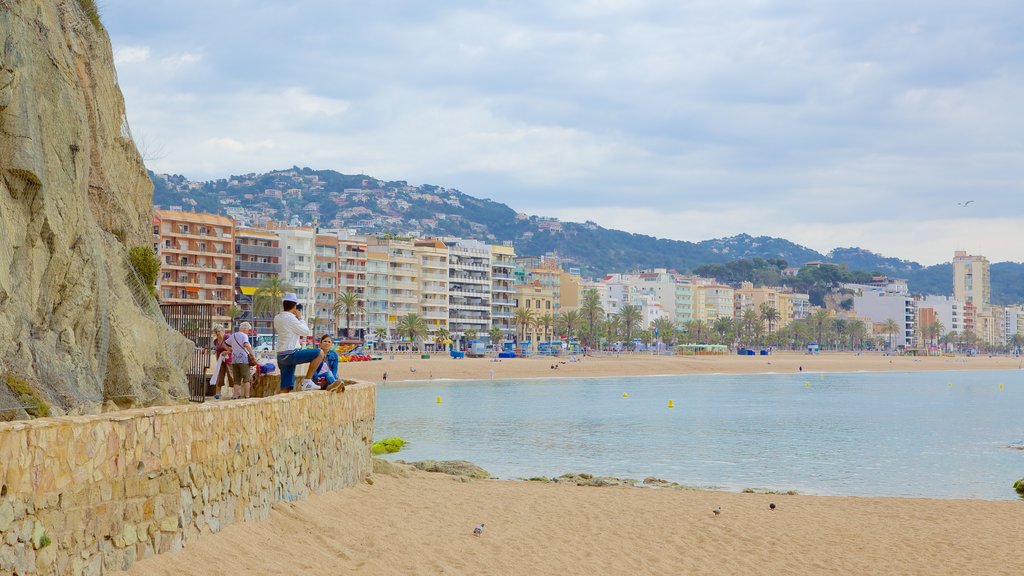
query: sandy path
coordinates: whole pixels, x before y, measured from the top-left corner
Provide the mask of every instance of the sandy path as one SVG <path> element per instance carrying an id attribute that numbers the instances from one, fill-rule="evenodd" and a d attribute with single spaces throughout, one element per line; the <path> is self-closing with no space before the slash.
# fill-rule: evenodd
<path id="1" fill-rule="evenodd" d="M 409 479 L 374 475 L 374 483 L 276 507 L 267 521 L 232 526 L 192 544 L 181 553 L 152 558 L 135 565 L 128 574 L 177 576 L 183 574 L 249 575 L 428 574 L 516 575 L 551 574 L 827 574 L 1018 575 L 1024 572 L 1024 546 L 1020 546 L 1020 530 L 1024 523 L 1024 502 L 789 496 L 630 488 L 599 488 L 512 481 L 477 481 L 463 483 L 446 476 L 418 473 Z M 471 536 L 474 525 L 487 524 L 483 538 Z M 720 518 L 710 512 L 717 505 L 723 509 Z M 777 502 L 778 510 L 769 511 L 768 502 Z"/>

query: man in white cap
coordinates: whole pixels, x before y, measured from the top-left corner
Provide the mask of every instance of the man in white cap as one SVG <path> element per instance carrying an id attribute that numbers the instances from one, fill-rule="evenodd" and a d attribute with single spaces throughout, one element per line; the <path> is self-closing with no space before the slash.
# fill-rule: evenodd
<path id="1" fill-rule="evenodd" d="M 281 374 L 281 381 L 280 385 L 283 392 L 291 392 L 295 385 L 295 369 L 297 365 L 308 363 L 308 369 L 301 386 L 303 390 L 321 389 L 312 380 L 312 376 L 323 358 L 323 352 L 318 348 L 300 349 L 300 338 L 312 335 L 312 331 L 302 318 L 302 308 L 295 293 L 284 293 L 283 300 L 283 311 L 274 317 L 274 326 L 279 336 L 277 343 L 277 359 Z"/>

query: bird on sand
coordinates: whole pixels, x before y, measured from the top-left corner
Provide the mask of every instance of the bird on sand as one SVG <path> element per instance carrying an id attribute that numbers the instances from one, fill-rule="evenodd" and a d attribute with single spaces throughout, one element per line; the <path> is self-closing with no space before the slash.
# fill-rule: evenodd
<path id="1" fill-rule="evenodd" d="M 960 203 L 958 203 L 958 206 L 966 207 L 968 205 L 974 202 L 974 200 L 968 200 L 968 201 Z"/>
<path id="2" fill-rule="evenodd" d="M 716 506 L 713 510 L 713 512 L 716 517 L 721 514 L 721 510 L 720 506 Z"/>
<path id="3" fill-rule="evenodd" d="M 481 524 L 475 527 L 473 531 L 474 536 L 480 536 L 483 534 L 485 526 L 482 522 Z"/>
<path id="4" fill-rule="evenodd" d="M 775 503 L 771 502 L 769 505 L 770 510 L 774 510 L 776 507 Z"/>

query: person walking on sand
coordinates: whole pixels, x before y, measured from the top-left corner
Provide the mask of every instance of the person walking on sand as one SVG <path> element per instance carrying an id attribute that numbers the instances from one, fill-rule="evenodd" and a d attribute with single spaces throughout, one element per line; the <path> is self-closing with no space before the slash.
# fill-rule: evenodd
<path id="1" fill-rule="evenodd" d="M 236 388 L 241 388 L 241 391 L 235 389 L 234 398 L 247 398 L 251 396 L 252 369 L 257 363 L 255 353 L 248 339 L 248 333 L 252 328 L 250 322 L 242 322 L 238 330 L 226 339 L 232 350 L 231 356 L 230 373 Z"/>
<path id="2" fill-rule="evenodd" d="M 302 318 L 303 314 L 296 293 L 284 293 L 282 301 L 283 311 L 274 317 L 274 326 L 279 336 L 277 344 L 277 359 L 281 374 L 280 389 L 285 393 L 291 392 L 295 386 L 295 370 L 297 365 L 308 363 L 307 371 L 301 385 L 303 390 L 318 389 L 311 379 L 325 353 L 319 348 L 300 348 L 300 338 L 312 335 L 312 331 Z"/>

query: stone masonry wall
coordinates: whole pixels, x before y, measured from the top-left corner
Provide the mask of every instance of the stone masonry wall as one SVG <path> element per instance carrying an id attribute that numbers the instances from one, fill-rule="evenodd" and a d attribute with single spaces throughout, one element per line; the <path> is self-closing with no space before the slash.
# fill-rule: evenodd
<path id="1" fill-rule="evenodd" d="M 180 549 L 196 538 L 231 523 L 265 518 L 275 502 L 296 500 L 307 495 L 353 486 L 372 472 L 371 447 L 375 409 L 375 389 L 372 383 L 349 385 L 344 393 L 304 392 L 266 398 L 180 406 L 136 409 L 93 416 L 51 418 L 0 424 L 0 574 L 67 574 L 96 576 L 126 569 L 138 559 Z"/>

